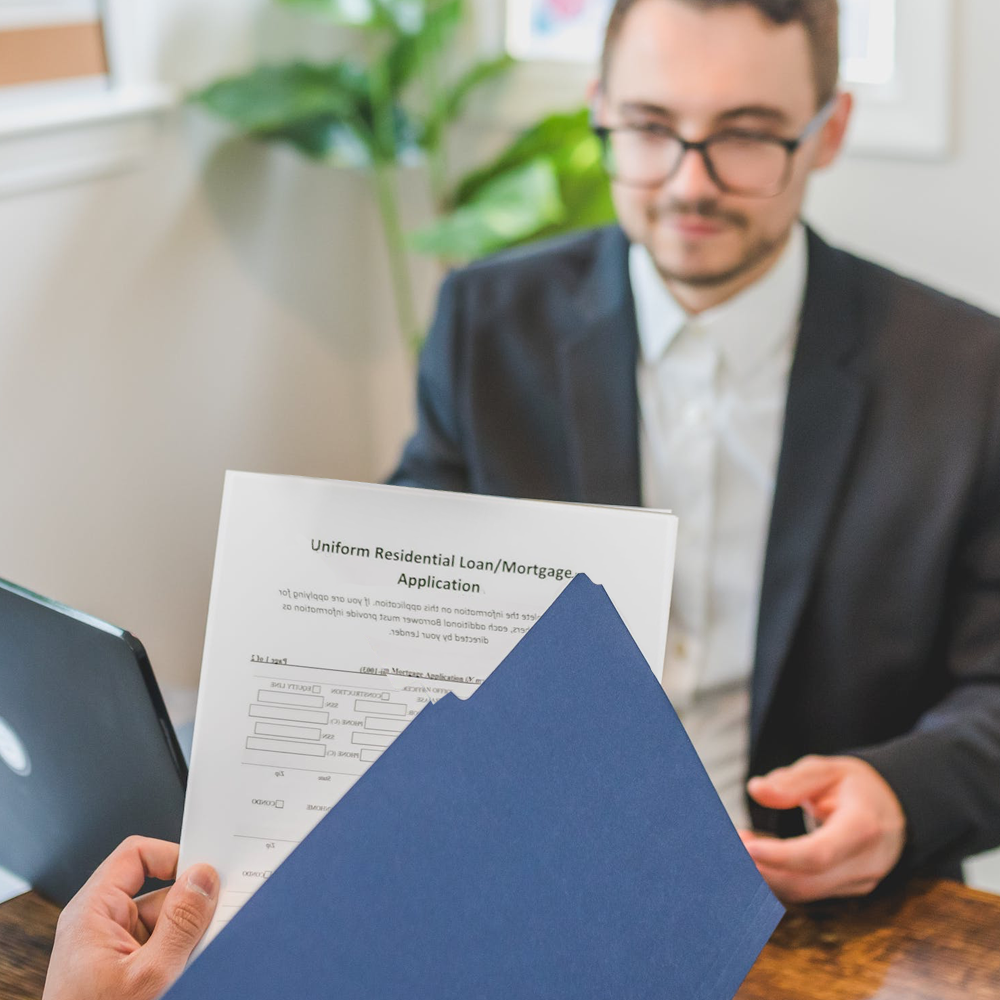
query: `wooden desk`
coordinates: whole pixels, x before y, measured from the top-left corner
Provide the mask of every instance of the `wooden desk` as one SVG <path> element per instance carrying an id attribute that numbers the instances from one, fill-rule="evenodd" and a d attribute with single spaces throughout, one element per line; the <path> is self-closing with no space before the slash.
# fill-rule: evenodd
<path id="1" fill-rule="evenodd" d="M 37 1000 L 41 995 L 59 909 L 34 893 L 27 893 L 0 905 L 0 997 L 4 1000 Z"/>
<path id="2" fill-rule="evenodd" d="M 854 900 L 813 905 L 787 914 L 736 996 L 743 1000 L 1000 1000 L 1000 896 L 977 891 L 955 882 L 914 882 L 905 893 L 868 900 Z"/>
<path id="3" fill-rule="evenodd" d="M 879 899 L 815 905 L 789 913 L 776 932 L 736 997 L 745 1000 L 1000 1000 L 1000 898 L 950 882 L 915 883 L 904 893 Z M 6 1000 L 38 1000 L 59 910 L 29 893 L 0 906 L 0 996 Z"/>

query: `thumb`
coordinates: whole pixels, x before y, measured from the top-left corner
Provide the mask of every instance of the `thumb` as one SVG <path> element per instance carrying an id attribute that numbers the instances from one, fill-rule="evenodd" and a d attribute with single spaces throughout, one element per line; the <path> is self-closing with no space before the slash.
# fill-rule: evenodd
<path id="1" fill-rule="evenodd" d="M 747 789 L 751 797 L 762 806 L 774 809 L 790 809 L 801 805 L 825 792 L 839 778 L 839 770 L 835 760 L 818 756 L 807 756 L 787 767 L 776 769 L 764 776 L 750 779 Z"/>
<path id="2" fill-rule="evenodd" d="M 149 939 L 139 952 L 150 978 L 159 978 L 169 985 L 181 974 L 193 950 L 207 929 L 215 912 L 219 888 L 219 876 L 210 865 L 200 864 L 191 867 L 179 876 L 164 898 L 161 910 Z"/>

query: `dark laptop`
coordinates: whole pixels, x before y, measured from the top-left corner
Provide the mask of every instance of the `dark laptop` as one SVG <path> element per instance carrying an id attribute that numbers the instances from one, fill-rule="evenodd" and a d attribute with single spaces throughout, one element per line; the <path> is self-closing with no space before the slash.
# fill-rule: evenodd
<path id="1" fill-rule="evenodd" d="M 178 841 L 188 771 L 142 644 L 127 632 L 0 580 L 0 865 L 31 882 L 34 889 L 60 905 L 65 903 L 120 841 L 132 833 Z"/>

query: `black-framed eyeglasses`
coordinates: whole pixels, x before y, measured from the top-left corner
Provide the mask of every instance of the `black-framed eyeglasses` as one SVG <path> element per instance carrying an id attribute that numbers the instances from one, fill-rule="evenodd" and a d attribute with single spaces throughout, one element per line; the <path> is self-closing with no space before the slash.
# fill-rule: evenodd
<path id="1" fill-rule="evenodd" d="M 676 174 L 689 150 L 699 153 L 711 179 L 722 192 L 753 197 L 773 197 L 782 193 L 790 180 L 794 153 L 827 122 L 835 107 L 837 99 L 835 94 L 816 114 L 797 137 L 787 138 L 749 129 L 735 128 L 717 132 L 700 141 L 687 141 L 669 126 L 656 122 L 616 126 L 592 125 L 593 131 L 601 141 L 605 168 L 611 178 L 620 183 L 634 186 L 655 187 L 667 182 Z"/>

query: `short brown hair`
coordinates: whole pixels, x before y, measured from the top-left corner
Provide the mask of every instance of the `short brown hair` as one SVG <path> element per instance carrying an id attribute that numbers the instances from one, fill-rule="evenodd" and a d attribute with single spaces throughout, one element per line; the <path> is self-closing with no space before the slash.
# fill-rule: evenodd
<path id="1" fill-rule="evenodd" d="M 839 72 L 839 0 L 679 0 L 690 6 L 705 10 L 721 7 L 746 5 L 754 8 L 774 24 L 782 25 L 797 21 L 804 25 L 809 39 L 819 106 L 825 104 L 835 93 Z M 640 0 L 616 0 L 608 21 L 601 60 L 601 79 L 606 81 L 613 48 L 621 31 L 624 20 L 630 10 Z"/>

